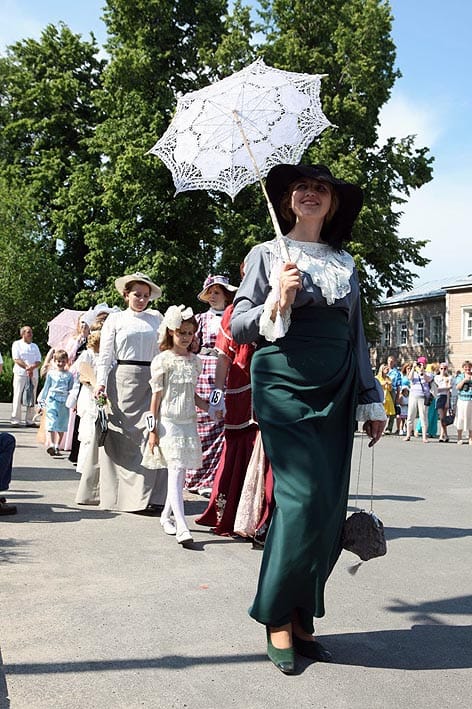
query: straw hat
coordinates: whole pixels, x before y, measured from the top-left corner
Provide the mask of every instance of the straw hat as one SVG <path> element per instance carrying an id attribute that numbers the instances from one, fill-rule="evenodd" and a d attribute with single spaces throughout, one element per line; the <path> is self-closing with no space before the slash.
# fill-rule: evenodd
<path id="1" fill-rule="evenodd" d="M 135 272 L 135 273 L 123 276 L 115 280 L 115 286 L 122 296 L 128 284 L 134 282 L 144 283 L 150 287 L 150 301 L 154 300 L 160 297 L 162 292 L 159 286 L 152 282 L 148 276 L 140 272 Z"/>

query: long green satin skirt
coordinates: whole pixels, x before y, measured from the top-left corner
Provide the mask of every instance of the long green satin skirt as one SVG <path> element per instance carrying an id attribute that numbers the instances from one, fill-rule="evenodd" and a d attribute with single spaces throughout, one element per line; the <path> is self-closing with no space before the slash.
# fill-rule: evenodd
<path id="1" fill-rule="evenodd" d="M 258 622 L 279 627 L 289 622 L 295 609 L 306 632 L 313 632 L 313 617 L 324 616 L 324 592 L 325 584 L 341 552 L 341 532 L 346 515 L 357 397 L 356 360 L 350 341 L 347 313 L 335 308 L 303 308 L 293 312 L 292 322 L 286 336 L 273 343 L 265 343 L 254 355 L 251 368 L 254 405 L 266 454 L 271 462 L 274 478 L 275 509 L 265 545 L 256 597 L 249 612 Z"/>

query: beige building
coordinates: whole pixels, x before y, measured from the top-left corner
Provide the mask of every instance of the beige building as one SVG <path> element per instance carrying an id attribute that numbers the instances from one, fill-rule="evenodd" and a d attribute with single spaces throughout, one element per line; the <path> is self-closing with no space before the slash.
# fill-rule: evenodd
<path id="1" fill-rule="evenodd" d="M 373 367 L 377 369 L 381 362 L 386 362 L 388 355 L 392 354 L 396 356 L 400 366 L 407 361 L 416 359 L 420 355 L 426 356 L 429 362 L 440 361 L 448 361 L 455 372 L 466 358 L 472 360 L 472 274 L 464 277 L 430 282 L 387 298 L 376 307 L 380 334 L 379 342 L 371 348 L 371 359 Z"/>

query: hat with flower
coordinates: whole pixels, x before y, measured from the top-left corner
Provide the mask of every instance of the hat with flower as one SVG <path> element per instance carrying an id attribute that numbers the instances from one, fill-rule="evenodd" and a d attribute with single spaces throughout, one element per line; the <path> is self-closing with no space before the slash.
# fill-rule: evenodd
<path id="1" fill-rule="evenodd" d="M 208 291 L 213 285 L 219 285 L 228 292 L 232 293 L 236 291 L 237 287 L 230 284 L 229 280 L 226 276 L 220 275 L 209 275 L 205 280 L 202 290 L 198 295 L 198 299 L 204 302 L 208 302 L 209 298 Z"/>

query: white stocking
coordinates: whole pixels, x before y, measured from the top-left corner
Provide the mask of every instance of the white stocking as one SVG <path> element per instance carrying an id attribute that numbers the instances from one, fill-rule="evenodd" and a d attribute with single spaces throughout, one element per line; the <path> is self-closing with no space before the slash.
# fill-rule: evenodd
<path id="1" fill-rule="evenodd" d="M 185 478 L 185 468 L 178 464 L 168 466 L 168 489 L 167 496 L 162 516 L 162 518 L 170 517 L 171 510 L 174 516 L 177 532 L 188 529 L 184 514 L 183 490 Z"/>

